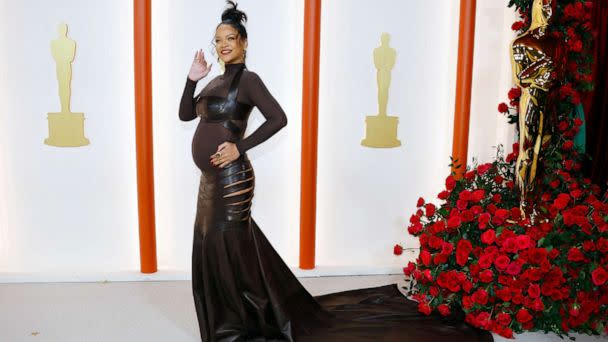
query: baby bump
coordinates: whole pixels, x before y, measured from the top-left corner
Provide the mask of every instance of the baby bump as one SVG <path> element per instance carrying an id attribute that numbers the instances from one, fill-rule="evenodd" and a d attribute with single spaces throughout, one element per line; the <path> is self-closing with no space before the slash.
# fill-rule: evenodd
<path id="1" fill-rule="evenodd" d="M 219 171 L 219 167 L 213 166 L 210 162 L 210 156 L 216 152 L 219 145 L 227 141 L 234 142 L 235 139 L 233 134 L 219 123 L 209 123 L 202 121 L 200 121 L 192 141 L 192 153 L 195 164 L 204 172 L 215 172 Z"/>

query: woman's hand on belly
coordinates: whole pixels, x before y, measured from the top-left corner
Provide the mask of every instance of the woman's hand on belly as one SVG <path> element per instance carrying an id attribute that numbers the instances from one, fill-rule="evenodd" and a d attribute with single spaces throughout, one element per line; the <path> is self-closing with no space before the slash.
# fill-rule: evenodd
<path id="1" fill-rule="evenodd" d="M 218 146 L 217 152 L 210 157 L 210 162 L 211 160 L 212 165 L 217 166 L 223 168 L 229 164 L 233 161 L 239 158 L 240 154 L 234 143 L 230 142 L 224 142 Z"/>

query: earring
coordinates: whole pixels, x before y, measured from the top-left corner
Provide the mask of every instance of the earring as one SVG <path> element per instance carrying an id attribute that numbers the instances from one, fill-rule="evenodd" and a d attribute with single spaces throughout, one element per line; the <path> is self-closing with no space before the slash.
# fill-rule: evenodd
<path id="1" fill-rule="evenodd" d="M 246 55 L 247 51 L 248 50 L 244 49 L 243 59 L 246 59 Z"/>

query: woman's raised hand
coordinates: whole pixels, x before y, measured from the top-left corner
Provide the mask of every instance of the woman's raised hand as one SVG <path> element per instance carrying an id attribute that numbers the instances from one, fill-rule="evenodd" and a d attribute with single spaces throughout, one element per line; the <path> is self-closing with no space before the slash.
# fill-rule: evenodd
<path id="1" fill-rule="evenodd" d="M 189 78 L 194 81 L 197 81 L 203 78 L 211 71 L 212 63 L 208 64 L 204 57 L 202 50 L 198 50 L 195 54 L 193 62 L 189 72 L 188 77 Z"/>

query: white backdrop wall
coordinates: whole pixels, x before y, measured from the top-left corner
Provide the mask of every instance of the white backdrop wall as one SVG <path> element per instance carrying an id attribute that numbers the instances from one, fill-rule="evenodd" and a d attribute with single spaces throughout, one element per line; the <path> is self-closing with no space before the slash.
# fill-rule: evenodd
<path id="1" fill-rule="evenodd" d="M 322 23 L 321 96 L 319 127 L 318 236 L 318 264 L 348 267 L 352 269 L 362 268 L 367 272 L 399 271 L 416 254 L 406 253 L 400 257 L 392 256 L 392 246 L 399 241 L 404 247 L 418 247 L 417 240 L 407 234 L 406 228 L 419 196 L 437 203 L 436 194 L 443 188 L 451 153 L 458 34 L 459 6 L 458 1 L 379 1 L 367 7 L 367 1 L 324 1 Z M 504 132 L 507 128 L 496 112 L 496 106 L 505 92 L 505 74 L 509 71 L 507 43 L 510 38 L 511 11 L 503 1 L 479 1 L 477 5 L 474 72 L 469 156 L 487 160 L 493 155 L 492 146 L 510 134 Z M 364 116 L 377 114 L 376 87 L 376 71 L 373 65 L 372 50 L 378 46 L 381 32 L 391 33 L 391 46 L 397 50 L 397 61 L 393 69 L 387 113 L 399 116 L 398 136 L 402 143 L 401 147 L 389 149 L 373 149 L 361 146 L 359 141 L 364 137 Z"/>
<path id="2" fill-rule="evenodd" d="M 131 1 L 0 1 L 0 50 L 12 52 L 0 54 L 0 281 L 26 279 L 75 279 L 85 271 L 101 273 L 100 279 L 139 279 L 134 134 L 132 16 Z M 419 195 L 433 200 L 447 174 L 451 150 L 458 29 L 458 1 L 337 0 L 323 2 L 322 12 L 317 223 L 317 266 L 325 274 L 398 272 L 413 255 L 392 256 L 392 246 L 398 242 L 416 248 L 416 240 L 407 237 L 405 227 Z M 195 49 L 202 48 L 215 65 L 211 74 L 199 84 L 197 91 L 220 72 L 210 45 L 222 8 L 222 1 L 183 1 L 153 0 L 153 79 L 157 244 L 159 268 L 157 279 L 189 278 L 192 233 L 200 173 L 191 159 L 191 141 L 197 122 L 179 122 L 177 115 L 178 103 Z M 257 173 L 253 215 L 268 238 L 289 265 L 298 266 L 303 0 L 241 0 L 238 5 L 249 14 L 248 68 L 258 73 L 287 113 L 289 124 L 273 138 L 248 152 Z M 507 46 L 511 38 L 512 11 L 506 8 L 506 1 L 478 2 L 469 156 L 478 155 L 485 161 L 493 155 L 492 146 L 513 136 L 495 110 L 510 86 Z M 55 149 L 41 143 L 47 134 L 46 112 L 58 110 L 54 65 L 48 46 L 60 21 L 69 23 L 69 36 L 77 41 L 78 51 L 74 66 L 72 110 L 86 112 L 85 131 L 92 145 L 76 149 Z M 391 34 L 391 46 L 397 50 L 397 63 L 393 69 L 388 108 L 389 114 L 400 116 L 399 135 L 403 146 L 392 149 L 370 149 L 361 146 L 365 116 L 377 114 L 375 70 L 372 55 L 382 31 Z M 265 120 L 256 109 L 249 120 L 249 133 Z M 106 272 L 128 271 L 121 277 Z"/>
<path id="3" fill-rule="evenodd" d="M 134 131 L 132 1 L 29 0 L 19 1 L 1 0 L 0 5 L 0 193 L 0 270 L 3 276 L 25 277 L 29 274 L 62 274 L 66 277 L 89 272 L 111 272 L 137 269 L 139 264 L 138 250 Z M 85 133 L 91 144 L 80 148 L 62 148 L 47 146 L 43 142 L 48 135 L 47 113 L 60 111 L 54 60 L 51 55 L 50 42 L 58 36 L 57 25 L 62 22 L 69 24 L 68 36 L 77 42 L 77 49 L 73 67 L 71 110 L 85 113 Z"/>

